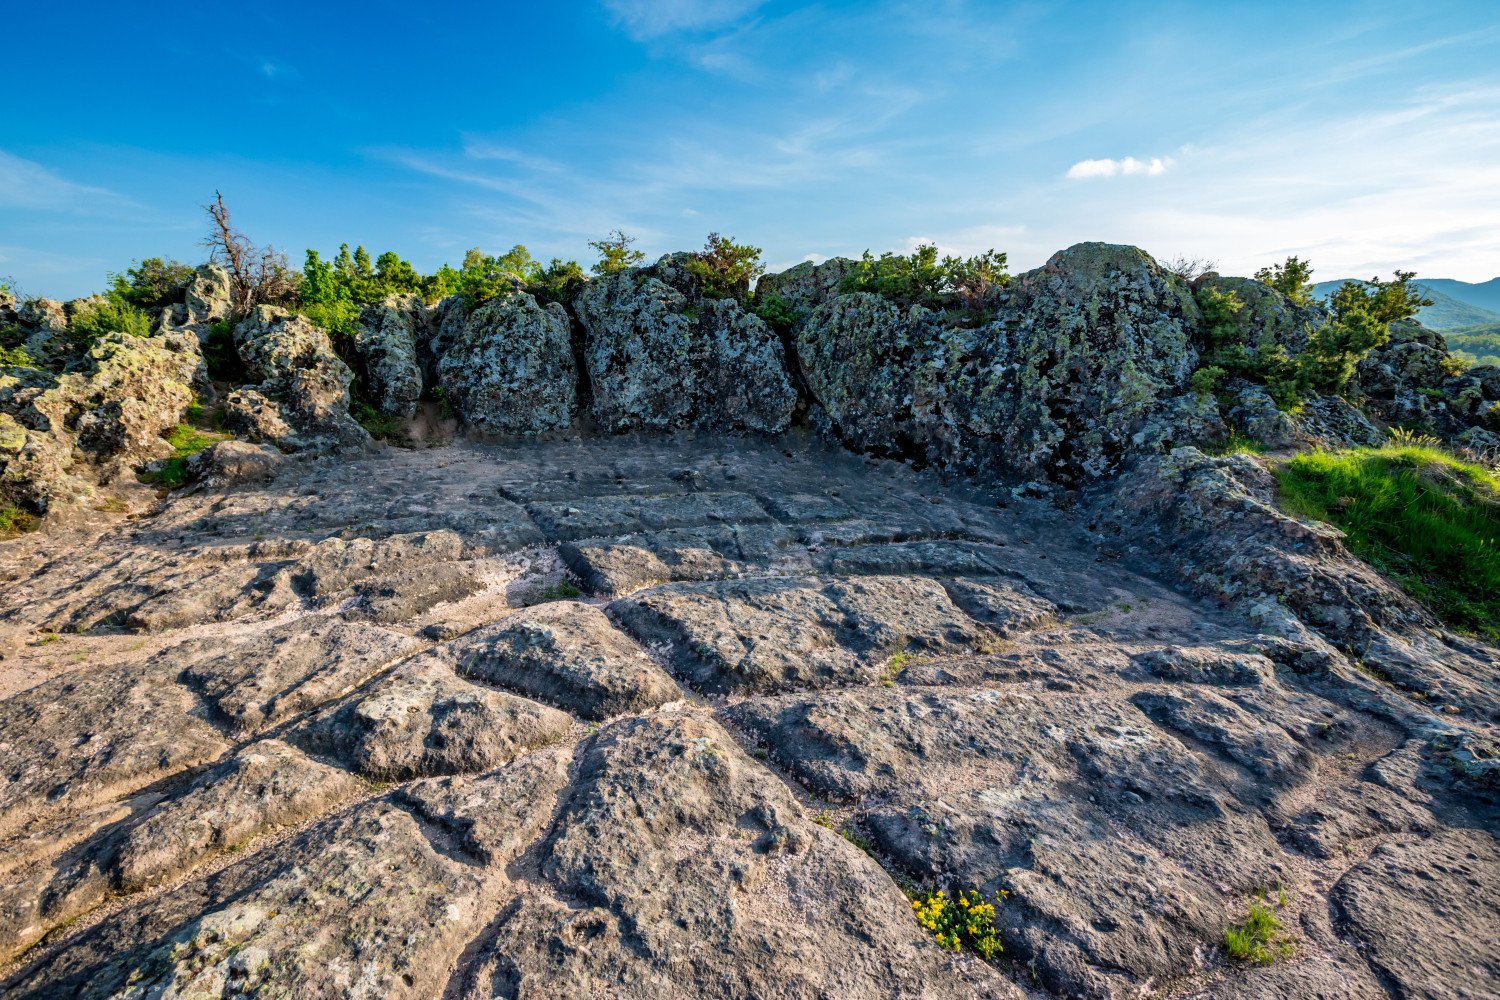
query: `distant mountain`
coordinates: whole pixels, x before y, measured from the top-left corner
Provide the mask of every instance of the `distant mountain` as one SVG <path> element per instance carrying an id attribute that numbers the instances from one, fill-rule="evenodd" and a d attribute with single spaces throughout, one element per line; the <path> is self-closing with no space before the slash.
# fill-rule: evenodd
<path id="1" fill-rule="evenodd" d="M 1419 283 L 1436 291 L 1465 303 L 1500 315 L 1500 277 L 1481 283 L 1472 283 L 1449 279 L 1422 279 Z"/>
<path id="2" fill-rule="evenodd" d="M 1425 279 L 1416 283 L 1426 297 L 1433 300 L 1433 305 L 1423 308 L 1418 317 L 1422 324 L 1435 331 L 1444 332 L 1461 328 L 1500 323 L 1500 277 L 1484 283 L 1468 283 L 1450 279 Z M 1360 279 L 1342 279 L 1316 283 L 1313 287 L 1315 296 L 1326 298 L 1347 280 Z M 1482 301 L 1493 301 L 1493 306 L 1482 305 Z"/>

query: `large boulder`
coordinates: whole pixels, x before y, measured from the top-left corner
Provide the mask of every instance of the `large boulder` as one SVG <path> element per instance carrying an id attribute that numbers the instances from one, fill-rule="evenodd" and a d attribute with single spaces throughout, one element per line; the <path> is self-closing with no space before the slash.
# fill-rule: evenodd
<path id="1" fill-rule="evenodd" d="M 788 427 L 797 402 L 780 339 L 759 317 L 747 312 L 737 300 L 706 298 L 684 266 L 687 255 L 664 256 L 656 265 L 604 277 L 587 284 L 573 303 L 585 333 L 584 358 L 593 395 L 592 416 L 611 432 L 690 427 L 777 433 Z"/>
<path id="2" fill-rule="evenodd" d="M 1190 338 L 1201 318 L 1189 287 L 1137 248 L 1085 242 L 1054 255 L 1043 267 L 1019 276 L 993 299 L 993 319 L 976 326 L 951 325 L 940 315 L 919 307 L 904 308 L 868 293 L 828 294 L 842 265 L 829 262 L 766 286 L 792 303 L 822 302 L 795 324 L 794 341 L 803 378 L 839 438 L 857 448 L 904 454 L 957 472 L 991 471 L 1049 478 L 1071 485 L 1115 472 L 1125 455 L 1182 440 L 1182 428 L 1170 416 L 1199 355 Z"/>
<path id="3" fill-rule="evenodd" d="M 417 342 L 427 323 L 427 315 L 420 295 L 395 296 L 363 307 L 353 338 L 354 349 L 363 367 L 371 403 L 384 415 L 409 419 L 414 416 L 423 390 L 423 379 L 417 356 Z"/>
<path id="4" fill-rule="evenodd" d="M 437 366 L 438 383 L 463 421 L 473 430 L 496 435 L 530 436 L 570 427 L 578 409 L 578 372 L 572 349 L 571 323 L 564 307 L 558 303 L 540 304 L 532 295 L 521 292 L 488 302 L 467 316 Z"/>
<path id="5" fill-rule="evenodd" d="M 272 306 L 260 306 L 234 328 L 234 341 L 240 357 L 261 396 L 278 404 L 275 417 L 289 426 L 294 433 L 273 442 L 289 450 L 318 451 L 369 445 L 369 436 L 349 414 L 350 388 L 354 374 L 335 352 L 327 332 L 302 317 Z M 268 414 L 264 425 L 276 426 Z"/>
<path id="6" fill-rule="evenodd" d="M 190 385 L 201 362 L 196 340 L 178 333 L 146 338 L 107 332 L 64 375 L 37 368 L 0 370 L 0 487 L 0 506 L 17 505 L 45 513 L 56 504 L 86 498 L 96 487 L 116 480 L 149 461 L 169 456 L 173 450 L 163 436 L 180 422 L 194 397 Z"/>

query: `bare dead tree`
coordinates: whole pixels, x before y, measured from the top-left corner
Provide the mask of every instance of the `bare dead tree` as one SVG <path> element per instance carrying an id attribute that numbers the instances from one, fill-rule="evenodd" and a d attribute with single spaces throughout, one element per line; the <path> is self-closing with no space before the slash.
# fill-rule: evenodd
<path id="1" fill-rule="evenodd" d="M 231 301 L 237 311 L 247 313 L 260 304 L 288 301 L 296 296 L 297 282 L 285 255 L 268 246 L 257 248 L 246 235 L 235 227 L 221 193 L 216 190 L 214 202 L 204 207 L 211 219 L 212 229 L 202 244 L 209 250 L 211 261 L 224 267 L 230 278 Z"/>
<path id="2" fill-rule="evenodd" d="M 1204 274 L 1215 270 L 1217 266 L 1217 261 L 1199 258 L 1192 258 L 1184 255 L 1160 262 L 1162 267 L 1169 272 L 1177 275 L 1190 283 Z"/>

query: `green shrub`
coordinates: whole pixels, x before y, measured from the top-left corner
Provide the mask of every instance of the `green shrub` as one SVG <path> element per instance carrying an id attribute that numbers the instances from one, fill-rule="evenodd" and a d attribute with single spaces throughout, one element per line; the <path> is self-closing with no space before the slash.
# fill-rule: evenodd
<path id="1" fill-rule="evenodd" d="M 841 292 L 871 292 L 905 305 L 922 305 L 933 310 L 942 310 L 953 304 L 960 304 L 970 309 L 977 309 L 990 290 L 1008 283 L 1006 254 L 992 250 L 967 258 L 947 256 L 939 260 L 937 247 L 926 243 L 907 256 L 887 252 L 876 258 L 867 250 L 841 284 Z"/>
<path id="2" fill-rule="evenodd" d="M 21 508 L 14 506 L 0 507 L 0 539 L 9 539 L 31 530 L 35 527 L 36 519 L 32 514 Z"/>
<path id="3" fill-rule="evenodd" d="M 527 286 L 527 290 L 541 302 L 556 302 L 565 304 L 570 301 L 587 278 L 581 266 L 574 260 L 564 261 L 554 256 L 546 267 L 542 267 Z"/>
<path id="4" fill-rule="evenodd" d="M 1310 262 L 1305 262 L 1292 255 L 1283 263 L 1259 269 L 1254 275 L 1255 279 L 1279 291 L 1297 305 L 1304 306 L 1312 305 L 1313 300 L 1313 291 L 1310 279 L 1312 272 Z"/>
<path id="5" fill-rule="evenodd" d="M 145 259 L 126 269 L 124 274 L 109 275 L 111 285 L 108 295 L 140 308 L 151 308 L 184 301 L 186 287 L 194 278 L 195 270 L 192 266 L 173 260 L 154 257 Z"/>
<path id="6" fill-rule="evenodd" d="M 1275 466 L 1282 496 L 1289 509 L 1340 526 L 1351 551 L 1389 575 L 1451 625 L 1500 639 L 1500 480 L 1500 476 L 1430 446 L 1395 442 L 1382 448 L 1308 452 Z"/>
<path id="7" fill-rule="evenodd" d="M 0 368 L 27 368 L 34 367 L 35 363 L 24 347 L 8 347 L 0 346 Z"/>
<path id="8" fill-rule="evenodd" d="M 1216 394 L 1227 373 L 1223 367 L 1217 366 L 1201 367 L 1194 371 L 1189 381 L 1190 388 L 1196 393 L 1205 396 L 1212 396 Z"/>
<path id="9" fill-rule="evenodd" d="M 616 274 L 633 267 L 639 266 L 646 258 L 644 252 L 630 248 L 636 238 L 616 229 L 600 240 L 590 242 L 589 246 L 600 254 L 600 258 L 591 268 L 594 273 L 602 276 Z"/>
<path id="10" fill-rule="evenodd" d="M 1281 936 L 1282 923 L 1262 897 L 1251 903 L 1245 919 L 1227 928 L 1224 933 L 1224 947 L 1229 956 L 1237 961 L 1255 964 L 1271 964 L 1279 958 L 1289 957 L 1293 951 L 1292 943 Z"/>
<path id="11" fill-rule="evenodd" d="M 802 317 L 785 298 L 775 293 L 768 293 L 764 295 L 758 295 L 751 310 L 773 329 L 782 332 L 790 330 Z"/>
<path id="12" fill-rule="evenodd" d="M 704 297 L 716 299 L 734 298 L 742 301 L 748 298 L 751 283 L 765 272 L 761 259 L 761 249 L 747 244 L 739 244 L 717 233 L 710 233 L 703 249 L 687 261 L 686 269 L 695 277 Z"/>
<path id="13" fill-rule="evenodd" d="M 120 298 L 109 297 L 100 301 L 87 303 L 70 317 L 69 328 L 74 338 L 84 345 L 93 345 L 104 333 L 117 332 L 137 337 L 145 337 L 150 335 L 150 319 L 141 309 Z"/>
<path id="14" fill-rule="evenodd" d="M 913 910 L 920 924 L 933 934 L 940 946 L 958 953 L 967 947 L 989 961 L 1003 951 L 995 923 L 995 905 L 984 902 L 977 890 L 961 891 L 955 899 L 949 899 L 943 890 L 925 893 L 912 899 Z M 1008 894 L 1002 889 L 996 898 L 1002 899 Z"/>

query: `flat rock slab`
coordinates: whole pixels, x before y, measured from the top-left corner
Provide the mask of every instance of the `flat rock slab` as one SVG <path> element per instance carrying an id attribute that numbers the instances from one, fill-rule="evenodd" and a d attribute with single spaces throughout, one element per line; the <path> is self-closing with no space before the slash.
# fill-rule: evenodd
<path id="1" fill-rule="evenodd" d="M 1369 647 L 1365 671 L 1293 621 L 1279 601 L 1230 610 L 1172 588 L 1182 559 L 1143 536 L 1030 500 L 1003 484 L 949 482 L 790 436 L 771 440 L 677 435 L 381 450 L 361 457 L 284 461 L 273 480 L 183 493 L 114 526 L 0 542 L 0 994 L 22 997 L 223 996 L 757 998 L 1355 998 L 1500 996 L 1494 953 L 1498 829 L 1491 654 L 1476 641 Z M 997 904 L 1000 960 L 944 950 L 916 920 L 906 894 L 975 889 Z M 1253 968 L 1226 956 L 1223 934 L 1260 892 L 1277 888 L 1290 956 Z M 1266 566 L 1318 588 L 1319 555 Z"/>
<path id="2" fill-rule="evenodd" d="M 65 674 L 0 703 L 0 835 L 12 832 L 30 819 L 68 813 L 100 801 L 130 793 L 187 768 L 219 756 L 230 744 L 195 713 L 196 698 L 174 682 L 173 670 L 161 665 L 143 665 Z"/>
<path id="3" fill-rule="evenodd" d="M 682 697 L 678 684 L 637 646 L 617 630 L 600 609 L 573 601 L 559 601 L 534 607 L 499 624 L 472 632 L 437 649 L 436 654 L 453 663 L 460 674 L 560 706 L 584 719 L 599 720 L 626 713 L 642 712 Z"/>
<path id="4" fill-rule="evenodd" d="M 1479 830 L 1449 830 L 1425 840 L 1384 845 L 1343 877 L 1332 895 L 1349 932 L 1396 996 L 1475 999 L 1493 994 L 1500 975 L 1500 849 L 1492 834 Z"/>
<path id="5" fill-rule="evenodd" d="M 989 634 L 955 606 L 942 587 L 933 581 L 904 577 L 864 577 L 852 579 L 753 579 L 717 583 L 668 585 L 610 604 L 609 613 L 646 646 L 658 649 L 678 674 L 699 691 L 757 693 L 794 688 L 876 682 L 893 654 L 909 649 L 934 651 L 983 647 Z"/>
<path id="6" fill-rule="evenodd" d="M 410 637 L 371 626 L 346 623 L 333 618 L 305 617 L 281 626 L 230 640 L 194 640 L 161 653 L 160 663 L 181 665 L 181 682 L 200 694 L 236 731 L 252 732 L 317 707 L 351 688 L 419 645 Z"/>
<path id="7" fill-rule="evenodd" d="M 397 781 L 436 775 L 483 772 L 501 765 L 524 752 L 561 739 L 571 728 L 572 720 L 563 712 L 507 693 L 478 686 L 457 676 L 435 655 L 416 658 L 305 722 L 289 737 L 310 750 L 338 760 L 353 771 L 372 780 Z"/>

